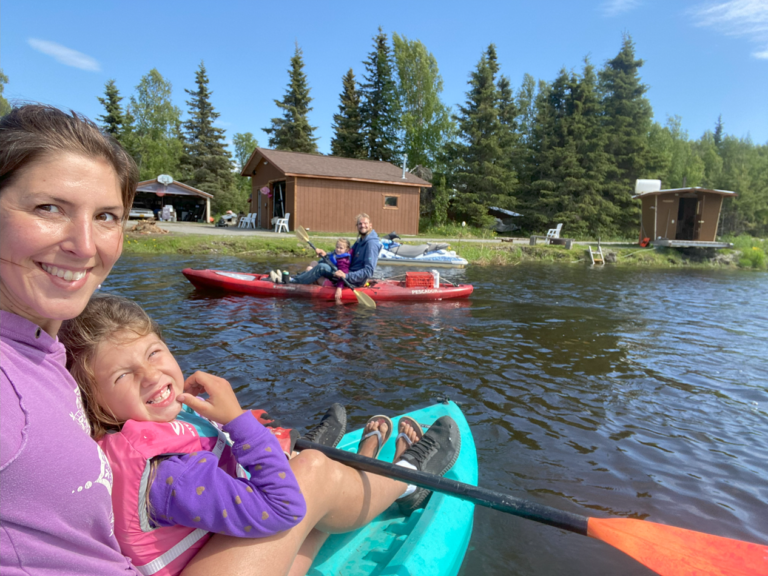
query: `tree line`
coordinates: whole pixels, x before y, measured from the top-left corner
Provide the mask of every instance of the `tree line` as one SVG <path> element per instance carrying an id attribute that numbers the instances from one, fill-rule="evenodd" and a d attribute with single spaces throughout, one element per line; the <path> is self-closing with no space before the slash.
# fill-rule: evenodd
<path id="1" fill-rule="evenodd" d="M 358 80 L 352 67 L 341 79 L 338 111 L 332 118 L 331 155 L 402 163 L 402 157 L 434 186 L 422 193 L 422 223 L 433 226 L 463 220 L 480 227 L 495 222 L 487 209 L 497 207 L 523 214 L 514 221 L 533 234 L 562 221 L 569 236 L 636 236 L 639 219 L 639 201 L 632 198 L 636 178 L 659 178 L 665 188 L 695 186 L 736 191 L 740 196 L 725 201 L 721 218 L 721 233 L 768 235 L 768 146 L 726 134 L 722 117 L 698 139 L 691 139 L 676 115 L 662 124 L 656 121 L 639 73 L 644 62 L 636 56 L 632 38 L 626 35 L 616 56 L 597 68 L 586 57 L 578 70 L 563 68 L 554 80 L 537 80 L 527 73 L 516 88 L 502 72 L 494 44 L 487 46 L 470 75 L 464 101 L 453 109 L 442 101 L 443 81 L 434 55 L 420 42 L 393 33 L 391 39 L 379 28 Z M 155 68 L 143 77 L 124 106 L 113 79 L 107 82 L 101 102 L 106 112 L 98 119 L 135 157 L 143 180 L 165 173 L 214 195 L 213 211 L 246 210 L 251 181 L 237 174 L 259 143 L 251 132 L 233 134 L 234 161 L 226 146 L 224 130 L 213 125 L 219 115 L 214 109 L 205 66 L 201 63 L 195 77 L 195 89 L 188 90 L 186 121 L 171 100 L 172 86 Z M 265 130 L 270 148 L 318 154 L 314 127 L 308 122 L 312 99 L 301 48 L 297 45 L 288 70 L 289 79 L 283 98 L 274 100 L 279 113 Z M 0 91 L 7 79 L 0 70 Z"/>
<path id="2" fill-rule="evenodd" d="M 441 101 L 442 81 L 435 58 L 422 43 L 392 34 L 392 44 L 380 28 L 364 66 L 363 81 L 356 81 L 352 68 L 343 76 L 338 113 L 333 116 L 331 155 L 398 162 L 404 153 L 410 166 L 428 167 L 433 186 L 422 195 L 422 223 L 440 226 L 452 219 L 486 227 L 496 221 L 488 211 L 491 206 L 523 214 L 515 220 L 526 231 L 537 232 L 563 222 L 569 236 L 635 237 L 638 229 L 640 202 L 632 198 L 636 178 L 661 179 L 665 188 L 701 187 L 736 191 L 740 196 L 725 201 L 719 230 L 724 234 L 768 235 L 768 145 L 756 145 L 749 139 L 725 135 L 722 117 L 697 140 L 690 139 L 679 116 L 669 117 L 664 125 L 656 122 L 639 73 L 644 61 L 637 58 L 631 36 L 625 35 L 619 52 L 598 70 L 586 57 L 579 71 L 563 69 L 553 81 L 537 80 L 527 73 L 517 89 L 502 72 L 494 44 L 488 45 L 470 76 L 465 100 L 454 113 Z M 297 46 L 289 72 L 290 81 L 283 100 L 275 101 L 284 116 L 272 120 L 269 144 L 272 148 L 317 153 L 313 128 L 307 120 L 311 99 L 300 50 Z"/>

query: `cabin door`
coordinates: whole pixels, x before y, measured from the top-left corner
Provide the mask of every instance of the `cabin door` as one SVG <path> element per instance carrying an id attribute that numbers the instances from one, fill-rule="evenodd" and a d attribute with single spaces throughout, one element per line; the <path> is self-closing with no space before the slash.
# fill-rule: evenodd
<path id="1" fill-rule="evenodd" d="M 286 181 L 273 182 L 273 218 L 285 218 L 285 205 L 286 185 Z"/>
<path id="2" fill-rule="evenodd" d="M 695 239 L 695 233 L 697 229 L 696 223 L 697 219 L 698 198 L 694 197 L 681 197 L 679 201 L 678 220 L 675 239 L 680 240 L 687 240 L 691 241 Z"/>

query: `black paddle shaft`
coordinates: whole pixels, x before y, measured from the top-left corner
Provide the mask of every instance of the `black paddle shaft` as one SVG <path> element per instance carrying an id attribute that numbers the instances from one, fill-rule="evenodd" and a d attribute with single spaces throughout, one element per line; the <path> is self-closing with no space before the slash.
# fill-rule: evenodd
<path id="1" fill-rule="evenodd" d="M 338 271 L 338 268 L 328 259 L 327 255 L 322 257 L 323 261 L 330 266 L 333 272 Z M 355 287 L 351 285 L 347 278 L 343 278 L 342 281 L 349 289 L 355 290 Z M 313 250 L 317 251 L 317 249 L 312 243 L 312 242 L 307 239 L 306 242 Z"/>
<path id="2" fill-rule="evenodd" d="M 563 511 L 483 488 L 369 458 L 353 453 L 310 442 L 302 438 L 296 441 L 296 450 L 313 449 L 321 452 L 331 459 L 357 469 L 395 479 L 424 488 L 453 496 L 483 506 L 587 536 L 588 518 L 580 515 Z"/>

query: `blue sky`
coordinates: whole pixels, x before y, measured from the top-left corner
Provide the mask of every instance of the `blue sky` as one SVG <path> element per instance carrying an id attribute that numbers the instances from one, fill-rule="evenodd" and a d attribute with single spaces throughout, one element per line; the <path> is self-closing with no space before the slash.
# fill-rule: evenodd
<path id="1" fill-rule="evenodd" d="M 489 43 L 496 43 L 502 72 L 518 88 L 526 72 L 538 79 L 553 80 L 561 68 L 580 70 L 586 55 L 599 68 L 619 51 L 623 33 L 629 33 L 635 42 L 637 56 L 646 61 L 641 72 L 657 122 L 677 114 L 691 137 L 697 138 L 722 115 L 726 133 L 768 144 L 768 0 L 712 0 L 499 1 L 383 2 L 278 2 L 146 0 L 5 0 L 0 11 L 0 65 L 9 79 L 5 92 L 6 98 L 39 101 L 77 110 L 95 119 L 103 111 L 98 101 L 107 79 L 115 79 L 125 103 L 144 74 L 155 67 L 173 84 L 175 104 L 186 112 L 186 88 L 194 88 L 194 74 L 201 60 L 206 62 L 215 109 L 222 114 L 217 124 L 226 129 L 229 140 L 233 133 L 251 131 L 264 147 L 268 137 L 262 130 L 279 111 L 272 100 L 282 98 L 288 79 L 287 69 L 297 41 L 302 49 L 314 108 L 310 115 L 322 153 L 330 150 L 332 116 L 337 110 L 342 77 L 351 66 L 359 80 L 377 28 L 422 41 L 436 57 L 444 82 L 443 102 L 453 107 L 464 102 L 468 77 Z"/>

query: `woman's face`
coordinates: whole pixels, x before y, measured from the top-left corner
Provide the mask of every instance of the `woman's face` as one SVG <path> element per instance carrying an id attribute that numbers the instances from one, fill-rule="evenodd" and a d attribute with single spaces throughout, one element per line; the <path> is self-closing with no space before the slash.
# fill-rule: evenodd
<path id="1" fill-rule="evenodd" d="M 81 313 L 92 294 L 105 278 L 121 254 L 123 237 L 122 216 L 124 212 L 119 182 L 115 171 L 106 161 L 73 154 L 61 154 L 55 157 L 40 160 L 26 167 L 0 195 L 0 307 L 32 321 L 52 335 L 56 334 L 63 320 L 73 318 Z"/>

